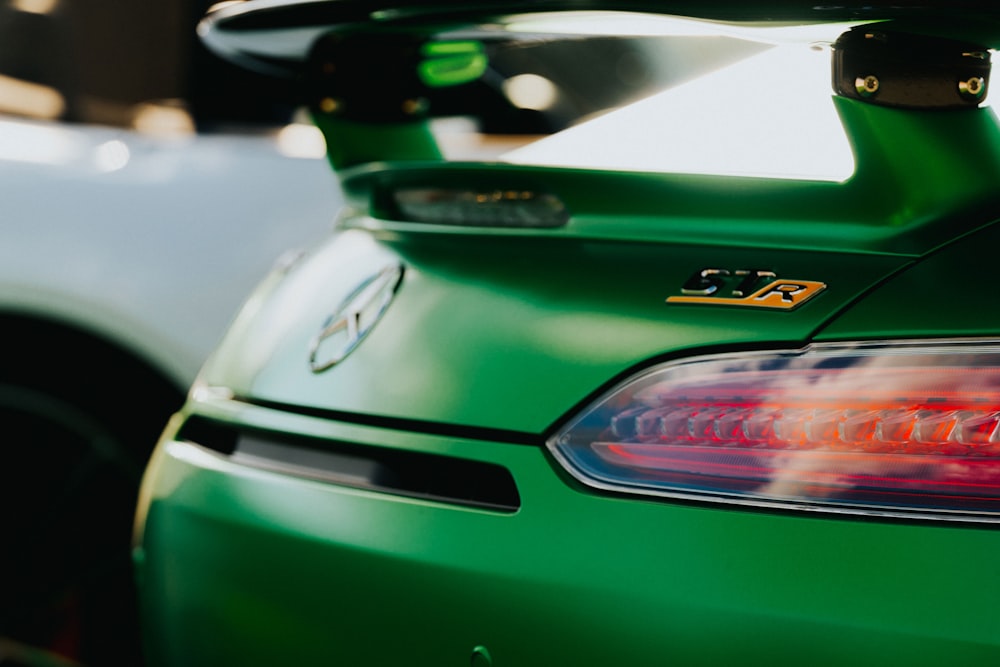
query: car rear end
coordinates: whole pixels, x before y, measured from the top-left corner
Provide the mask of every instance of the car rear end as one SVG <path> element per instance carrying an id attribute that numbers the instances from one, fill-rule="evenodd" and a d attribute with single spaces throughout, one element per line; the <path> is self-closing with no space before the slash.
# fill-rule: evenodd
<path id="1" fill-rule="evenodd" d="M 448 665 L 611 664 L 979 664 L 1000 655 L 993 603 L 1000 591 L 991 563 L 1000 543 L 1000 316 L 990 307 L 1000 147 L 997 118 L 967 82 L 987 78 L 990 16 L 974 18 L 980 34 L 924 17 L 818 15 L 810 8 L 745 16 L 723 2 L 698 10 L 663 2 L 644 13 L 526 14 L 455 7 L 422 15 L 416 7 L 327 21 L 354 3 L 271 4 L 253 12 L 253 4 L 219 11 L 205 29 L 238 60 L 302 71 L 350 205 L 333 237 L 275 271 L 253 295 L 163 436 L 146 473 L 134 542 L 150 662 L 162 665 L 311 663 Z M 546 79 L 556 92 L 551 106 L 531 110 L 513 88 L 520 75 Z M 829 93 L 830 60 L 857 69 L 855 89 Z M 451 159 L 471 141 L 453 137 L 472 117 L 474 159 Z M 777 31 L 741 21 L 772 16 L 797 23 Z M 367 71 L 394 83 L 361 99 Z M 958 101 L 927 91 L 946 71 Z M 883 67 L 893 56 L 918 65 L 919 77 Z M 312 47 L 291 55 L 276 36 L 292 34 Z M 912 35 L 918 35 L 935 66 L 913 56 Z M 658 12 L 702 15 L 722 23 L 678 20 Z M 849 25 L 808 25 L 814 19 L 854 19 Z"/>

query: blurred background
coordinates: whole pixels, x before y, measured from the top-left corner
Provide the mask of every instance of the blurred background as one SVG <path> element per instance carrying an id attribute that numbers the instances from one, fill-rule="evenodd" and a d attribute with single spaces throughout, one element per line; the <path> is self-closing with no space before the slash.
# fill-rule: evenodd
<path id="1" fill-rule="evenodd" d="M 216 59 L 199 44 L 195 26 L 210 4 L 199 0 L 0 0 L 0 421 L 0 665 L 140 665 L 142 660 L 130 558 L 130 536 L 137 489 L 145 462 L 170 414 L 179 407 L 199 368 L 248 294 L 282 255 L 329 233 L 341 200 L 320 133 L 308 123 L 288 82 L 252 75 Z"/>
<path id="2" fill-rule="evenodd" d="M 156 132 L 214 131 L 227 126 L 277 125 L 288 122 L 294 109 L 288 84 L 277 79 L 256 78 L 211 56 L 199 43 L 194 28 L 211 3 L 200 0 L 6 0 L 0 8 L 0 112 L 32 118 L 107 125 Z"/>

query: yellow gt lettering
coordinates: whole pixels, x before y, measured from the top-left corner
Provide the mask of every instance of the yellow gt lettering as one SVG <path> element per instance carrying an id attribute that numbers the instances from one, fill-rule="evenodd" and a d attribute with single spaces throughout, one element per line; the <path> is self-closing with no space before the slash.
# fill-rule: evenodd
<path id="1" fill-rule="evenodd" d="M 822 291 L 827 287 L 825 283 L 815 281 L 778 279 L 768 284 L 747 296 L 741 297 L 683 296 L 671 296 L 666 301 L 670 303 L 720 305 L 766 308 L 788 310 L 796 308 Z"/>

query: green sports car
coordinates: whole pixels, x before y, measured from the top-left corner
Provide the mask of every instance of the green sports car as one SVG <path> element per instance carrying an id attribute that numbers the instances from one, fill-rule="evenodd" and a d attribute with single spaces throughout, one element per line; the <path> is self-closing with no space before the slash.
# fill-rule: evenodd
<path id="1" fill-rule="evenodd" d="M 252 295 L 164 434 L 147 469 L 137 515 L 134 551 L 149 661 L 154 665 L 385 665 L 502 667 L 536 665 L 983 665 L 1000 663 L 1000 300 L 997 295 L 1000 234 L 1000 120 L 986 102 L 992 48 L 1000 45 L 1000 8 L 986 3 L 919 1 L 848 3 L 569 0 L 411 3 L 404 0 L 256 0 L 222 5 L 201 24 L 207 45 L 248 67 L 298 78 L 349 202 L 330 238 L 274 272 Z"/>

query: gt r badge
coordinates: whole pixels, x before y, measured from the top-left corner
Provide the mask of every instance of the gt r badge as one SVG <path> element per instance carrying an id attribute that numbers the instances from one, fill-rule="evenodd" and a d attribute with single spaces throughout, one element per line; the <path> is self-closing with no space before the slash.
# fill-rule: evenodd
<path id="1" fill-rule="evenodd" d="M 312 371 L 318 373 L 328 369 L 340 362 L 350 354 L 370 332 L 385 312 L 395 295 L 402 281 L 404 270 L 402 265 L 397 263 L 388 266 L 361 282 L 353 291 L 325 321 L 320 331 L 310 342 L 309 353 L 309 364 Z"/>
<path id="2" fill-rule="evenodd" d="M 755 269 L 726 270 L 722 269 L 703 269 L 693 274 L 683 286 L 681 290 L 683 296 L 670 296 L 666 302 L 675 303 L 739 306 L 790 310 L 796 308 L 825 289 L 825 283 L 815 281 L 779 279 L 774 272 Z M 731 290 L 728 296 L 719 293 L 726 289 Z"/>

